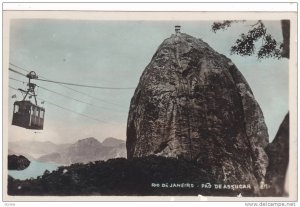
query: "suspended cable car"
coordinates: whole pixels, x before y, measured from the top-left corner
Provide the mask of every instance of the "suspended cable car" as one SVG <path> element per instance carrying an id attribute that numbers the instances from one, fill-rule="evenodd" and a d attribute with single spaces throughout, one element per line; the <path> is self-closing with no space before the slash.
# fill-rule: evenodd
<path id="1" fill-rule="evenodd" d="M 36 98 L 35 90 L 36 84 L 32 83 L 31 84 L 31 79 L 37 79 L 38 77 L 34 71 L 31 71 L 30 73 L 25 76 L 29 79 L 27 92 L 21 89 L 19 89 L 20 91 L 25 93 L 24 97 L 22 101 L 15 101 L 14 103 L 13 114 L 12 125 L 14 125 L 28 129 L 41 130 L 43 130 L 44 123 L 45 109 L 42 107 L 38 106 Z M 32 98 L 30 97 L 34 97 L 35 103 L 34 105 L 30 100 L 26 100 L 27 97 Z"/>

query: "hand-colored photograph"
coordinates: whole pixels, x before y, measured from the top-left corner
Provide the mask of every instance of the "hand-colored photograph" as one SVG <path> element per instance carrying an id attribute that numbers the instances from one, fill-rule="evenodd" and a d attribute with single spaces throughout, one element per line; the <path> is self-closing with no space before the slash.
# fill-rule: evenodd
<path id="1" fill-rule="evenodd" d="M 7 165 L 5 190 L 8 198 L 12 200 L 21 196 L 43 197 L 52 196 L 63 198 L 68 196 L 205 196 L 234 198 L 239 197 L 289 197 L 294 190 L 288 177 L 291 172 L 290 145 L 290 104 L 291 44 L 291 18 L 264 19 L 258 12 L 255 18 L 227 18 L 185 20 L 150 20 L 83 19 L 31 17 L 13 16 L 7 19 L 7 58 L 3 68 L 4 89 L 7 93 L 3 100 L 7 106 L 7 136 L 4 140 L 4 153 Z"/>

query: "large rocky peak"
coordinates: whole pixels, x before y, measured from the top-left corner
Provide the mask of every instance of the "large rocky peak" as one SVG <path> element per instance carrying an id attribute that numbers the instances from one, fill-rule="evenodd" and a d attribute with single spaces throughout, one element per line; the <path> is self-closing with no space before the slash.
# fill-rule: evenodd
<path id="1" fill-rule="evenodd" d="M 268 143 L 268 135 L 262 112 L 247 82 L 231 60 L 213 50 L 207 43 L 186 34 L 180 33 L 165 40 L 159 47 L 148 66 L 144 70 L 131 102 L 127 126 L 127 158 L 147 156 L 152 154 L 169 157 L 181 157 L 191 160 L 195 160 L 217 178 L 221 183 L 252 184 L 256 189 L 259 183 L 264 181 L 268 159 L 264 150 Z"/>

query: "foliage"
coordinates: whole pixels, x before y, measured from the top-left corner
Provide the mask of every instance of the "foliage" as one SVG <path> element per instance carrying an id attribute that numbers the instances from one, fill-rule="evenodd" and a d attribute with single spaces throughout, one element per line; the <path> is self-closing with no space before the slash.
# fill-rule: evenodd
<path id="1" fill-rule="evenodd" d="M 236 21 L 226 20 L 222 21 L 224 22 L 214 22 L 212 26 L 212 29 L 214 33 L 217 33 L 215 32 L 219 30 L 223 29 L 221 30 L 226 30 L 227 28 L 231 26 L 232 23 L 236 23 L 240 21 L 234 20 Z"/>
<path id="2" fill-rule="evenodd" d="M 271 34 L 267 33 L 267 29 L 261 20 L 258 20 L 255 24 L 250 26 L 250 30 L 246 34 L 242 33 L 235 43 L 231 48 L 231 54 L 236 54 L 242 56 L 249 56 L 257 54 L 258 59 L 269 58 L 275 58 L 279 59 L 282 58 L 281 52 L 282 44 L 277 41 L 273 38 Z M 231 21 L 226 20 L 222 22 L 214 22 L 212 26 L 212 30 L 215 34 L 219 30 L 224 30 L 231 26 L 233 22 L 234 24 L 241 21 Z M 255 46 L 259 43 L 259 39 L 261 42 L 261 46 L 256 50 Z"/>
<path id="3" fill-rule="evenodd" d="M 11 195 L 199 195 L 224 195 L 235 196 L 240 193 L 232 190 L 226 190 L 204 189 L 200 188 L 202 183 L 216 183 L 211 173 L 194 162 L 187 161 L 181 158 L 180 159 L 152 156 L 147 157 L 128 159 L 122 158 L 112 159 L 105 162 L 101 161 L 92 162 L 87 164 L 74 164 L 70 166 L 61 166 L 58 170 L 51 172 L 46 172 L 41 176 L 36 179 L 18 180 L 9 177 L 8 182 L 8 194 Z M 193 188 L 173 188 L 151 187 L 152 183 L 160 184 L 167 183 L 191 183 L 196 186 Z"/>

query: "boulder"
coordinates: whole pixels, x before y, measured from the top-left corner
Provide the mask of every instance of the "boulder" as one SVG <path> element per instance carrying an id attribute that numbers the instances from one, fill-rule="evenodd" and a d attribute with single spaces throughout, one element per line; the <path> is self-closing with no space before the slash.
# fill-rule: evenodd
<path id="1" fill-rule="evenodd" d="M 27 168 L 30 164 L 30 161 L 25 157 L 21 155 L 20 156 L 14 155 L 8 155 L 8 170 L 23 170 Z"/>

